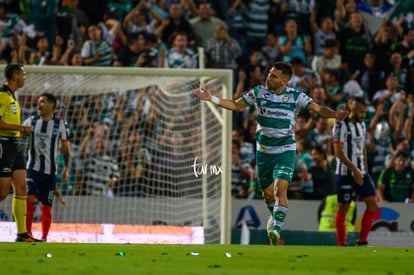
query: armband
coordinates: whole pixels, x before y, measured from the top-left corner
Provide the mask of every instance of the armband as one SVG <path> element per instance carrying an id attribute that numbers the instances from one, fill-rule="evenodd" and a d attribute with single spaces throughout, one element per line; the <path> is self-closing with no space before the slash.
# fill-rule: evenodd
<path id="1" fill-rule="evenodd" d="M 213 104 L 218 105 L 220 104 L 220 98 L 216 97 L 217 96 L 212 96 L 211 100 L 210 100 Z"/>

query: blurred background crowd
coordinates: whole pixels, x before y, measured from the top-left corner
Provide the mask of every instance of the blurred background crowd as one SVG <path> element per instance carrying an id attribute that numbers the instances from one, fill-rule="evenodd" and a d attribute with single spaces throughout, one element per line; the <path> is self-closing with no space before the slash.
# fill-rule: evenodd
<path id="1" fill-rule="evenodd" d="M 378 188 L 378 196 L 381 201 L 403 201 L 412 198 L 414 177 L 412 170 L 414 141 L 412 120 L 414 109 L 413 83 L 414 79 L 414 1 L 361 0 L 213 0 L 209 1 L 189 0 L 1 0 L 0 5 L 0 63 L 18 62 L 32 65 L 107 66 L 173 68 L 226 68 L 234 71 L 234 98 L 239 97 L 247 90 L 263 82 L 272 63 L 276 61 L 290 61 L 294 68 L 294 75 L 288 84 L 302 90 L 318 103 L 335 109 L 347 104 L 349 98 L 355 96 L 364 97 L 369 107 L 366 120 L 369 169 Z M 305 110 L 298 114 L 296 129 L 298 154 L 296 174 L 289 190 L 290 198 L 319 200 L 336 191 L 333 181 L 334 163 L 331 132 L 334 122 L 314 115 Z M 233 113 L 232 174 L 232 194 L 238 198 L 260 198 L 255 173 L 255 109 Z M 401 184 L 404 188 L 398 189 L 390 174 L 410 174 L 410 182 Z M 120 110 L 117 98 L 111 103 L 94 106 L 113 106 L 105 112 L 114 113 Z M 105 126 L 95 126 L 94 134 L 105 131 Z M 132 169 L 138 178 L 143 176 L 142 170 Z M 93 135 L 85 132 L 79 141 Z M 204 57 L 200 62 L 200 48 Z M 114 167 L 116 178 L 120 174 Z"/>

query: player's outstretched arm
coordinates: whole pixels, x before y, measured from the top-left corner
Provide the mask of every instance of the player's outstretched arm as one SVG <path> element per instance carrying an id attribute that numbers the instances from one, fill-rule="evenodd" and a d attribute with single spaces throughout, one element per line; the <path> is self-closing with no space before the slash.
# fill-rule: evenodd
<path id="1" fill-rule="evenodd" d="M 320 105 L 316 103 L 312 102 L 309 106 L 308 108 L 311 112 L 312 111 L 325 118 L 334 118 L 339 121 L 344 119 L 348 116 L 349 112 L 347 108 L 345 107 L 342 108 L 335 111 L 330 108 L 323 106 Z"/>
<path id="2" fill-rule="evenodd" d="M 24 135 L 29 135 L 33 133 L 33 129 L 31 126 L 21 125 L 12 124 L 8 123 L 1 119 L 0 120 L 0 128 L 1 130 L 14 131 L 19 131 Z"/>
<path id="3" fill-rule="evenodd" d="M 203 88 L 193 90 L 193 94 L 195 95 L 202 100 L 211 102 L 214 104 L 226 109 L 235 111 L 237 110 L 241 110 L 247 107 L 248 106 L 244 101 L 242 98 L 234 99 L 236 100 L 230 99 L 219 98 L 217 97 L 212 95 L 211 92 Z"/>

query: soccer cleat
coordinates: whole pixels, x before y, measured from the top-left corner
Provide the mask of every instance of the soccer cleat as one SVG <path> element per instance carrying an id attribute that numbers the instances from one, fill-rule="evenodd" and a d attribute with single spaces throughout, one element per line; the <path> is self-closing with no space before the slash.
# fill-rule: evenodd
<path id="1" fill-rule="evenodd" d="M 36 239 L 32 236 L 26 232 L 27 233 L 17 234 L 16 242 L 42 242 L 42 240 Z"/>
<path id="2" fill-rule="evenodd" d="M 356 246 L 368 246 L 368 242 L 366 241 L 360 242 L 362 241 L 357 241 Z"/>
<path id="3" fill-rule="evenodd" d="M 273 245 L 277 245 L 279 244 L 280 236 L 278 232 L 274 230 L 273 230 L 269 232 L 268 233 L 268 237 L 270 241 L 270 244 Z"/>
<path id="4" fill-rule="evenodd" d="M 272 226 L 273 228 L 274 221 L 272 216 L 269 216 L 269 218 L 267 222 L 267 228 L 266 226 L 267 230 L 268 235 L 271 230 L 272 232 Z"/>

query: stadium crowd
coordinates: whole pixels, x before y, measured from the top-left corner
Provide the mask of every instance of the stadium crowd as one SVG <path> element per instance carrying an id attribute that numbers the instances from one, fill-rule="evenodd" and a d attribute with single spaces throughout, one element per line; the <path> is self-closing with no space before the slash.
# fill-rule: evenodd
<path id="1" fill-rule="evenodd" d="M 414 201 L 414 178 L 397 186 L 389 179 L 391 174 L 402 170 L 413 176 L 414 162 L 413 114 L 414 110 L 414 5 L 412 1 L 348 0 L 218 0 L 214 1 L 180 0 L 55 0 L 15 1 L 1 0 L 0 5 L 0 62 L 39 65 L 150 67 L 165 68 L 199 68 L 198 48 L 204 48 L 206 67 L 231 69 L 234 73 L 234 98 L 238 98 L 245 91 L 264 81 L 269 66 L 276 61 L 288 61 L 294 66 L 294 74 L 288 86 L 300 88 L 320 104 L 336 109 L 346 105 L 349 97 L 364 97 L 369 107 L 366 121 L 370 171 L 378 187 L 380 201 Z M 127 101 L 124 97 L 97 97 L 81 108 L 76 98 L 66 102 L 75 121 L 68 121 L 76 134 L 71 140 L 79 148 L 82 164 L 74 166 L 86 168 L 83 172 L 76 171 L 76 186 L 65 191 L 72 194 L 141 195 L 146 195 L 139 187 L 145 175 L 145 164 L 152 154 L 140 145 L 151 143 L 152 128 L 142 125 L 153 125 L 154 115 L 151 108 L 156 102 L 141 94 L 136 96 L 136 105 L 134 109 L 122 108 Z M 297 168 L 289 192 L 289 198 L 319 200 L 335 192 L 333 177 L 332 129 L 334 121 L 315 116 L 307 110 L 299 113 L 295 130 L 297 138 Z M 255 110 L 248 109 L 233 114 L 232 173 L 232 194 L 238 198 L 262 198 L 255 179 Z M 106 175 L 102 177 L 96 175 L 98 164 L 95 159 L 88 159 L 91 152 L 99 153 Z M 116 132 L 111 131 L 109 121 L 125 121 L 124 126 Z M 167 132 L 158 142 L 181 142 L 181 136 L 167 136 Z M 103 193 L 100 187 L 90 187 L 103 179 L 112 192 Z M 116 140 L 125 140 L 118 144 L 116 152 L 107 149 Z M 400 158 L 405 159 L 403 167 L 394 168 Z M 92 182 L 88 189 L 82 189 L 83 182 Z M 117 159 L 129 160 L 120 164 Z"/>

